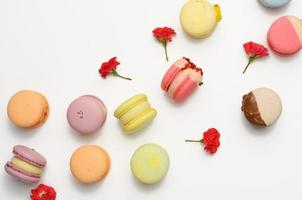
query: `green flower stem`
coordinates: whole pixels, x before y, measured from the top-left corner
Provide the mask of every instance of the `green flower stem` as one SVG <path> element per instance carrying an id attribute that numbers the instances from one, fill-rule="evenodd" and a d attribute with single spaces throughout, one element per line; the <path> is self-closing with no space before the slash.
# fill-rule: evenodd
<path id="1" fill-rule="evenodd" d="M 203 139 L 199 140 L 185 140 L 185 142 L 190 142 L 203 143 Z"/>
<path id="2" fill-rule="evenodd" d="M 256 56 L 251 56 L 250 58 L 249 56 L 249 61 L 244 70 L 243 73 L 244 74 L 247 70 L 249 66 L 256 58 Z"/>
<path id="3" fill-rule="evenodd" d="M 168 63 L 169 58 L 168 57 L 167 46 L 167 42 L 168 41 L 164 40 L 162 42 L 163 48 L 164 46 L 166 60 Z"/>
<path id="4" fill-rule="evenodd" d="M 132 79 L 127 77 L 121 76 L 114 68 L 111 73 L 112 73 L 113 76 L 119 77 L 126 80 L 132 80 Z"/>

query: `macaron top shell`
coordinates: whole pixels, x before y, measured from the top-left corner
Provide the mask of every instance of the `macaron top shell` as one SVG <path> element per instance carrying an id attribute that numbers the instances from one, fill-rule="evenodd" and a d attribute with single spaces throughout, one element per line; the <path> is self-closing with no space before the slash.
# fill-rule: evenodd
<path id="1" fill-rule="evenodd" d="M 78 132 L 84 134 L 88 134 L 96 132 L 103 124 L 105 122 L 107 114 L 107 111 L 105 106 L 101 100 L 95 96 L 90 95 L 86 95 L 78 98 L 71 103 L 68 108 L 67 113 L 67 119 L 71 127 Z"/>
<path id="2" fill-rule="evenodd" d="M 45 157 L 39 153 L 35 151 L 35 150 L 22 145 L 17 145 L 13 147 L 13 152 L 15 155 L 23 160 L 25 160 L 30 163 L 37 166 L 42 167 L 43 167 L 46 165 L 47 161 Z"/>
<path id="3" fill-rule="evenodd" d="M 164 148 L 159 145 L 150 143 L 151 144 L 145 144 L 139 147 L 134 153 L 131 159 L 131 169 L 134 175 L 137 179 L 143 183 L 148 184 L 154 184 L 160 181 L 164 178 L 168 171 L 169 167 L 169 158 L 168 154 Z"/>
<path id="4" fill-rule="evenodd" d="M 264 127 L 272 125 L 273 123 L 277 121 L 280 116 L 282 112 L 282 104 L 281 99 L 277 93 L 272 90 L 268 88 L 258 88 L 254 90 L 253 90 L 243 97 L 242 107 L 242 111 L 243 111 L 248 121 L 255 125 Z"/>
<path id="5" fill-rule="evenodd" d="M 110 167 L 110 158 L 107 152 L 102 148 L 98 146 L 94 145 L 86 145 L 79 147 L 73 154 L 70 161 L 70 168 L 73 175 L 76 179 L 82 183 L 86 184 L 90 184 L 95 183 L 101 180 L 106 176 L 109 171 Z"/>
<path id="6" fill-rule="evenodd" d="M 7 111 L 9 119 L 16 125 L 20 127 L 28 128 L 37 126 L 38 125 L 45 121 L 48 115 L 49 110 L 48 103 L 45 97 L 39 93 L 34 91 L 28 90 L 22 90 L 13 95 L 10 100 L 7 107 Z"/>
<path id="7" fill-rule="evenodd" d="M 282 7 L 289 3 L 291 1 L 289 0 L 259 0 L 260 3 L 266 7 L 273 8 L 277 8 Z"/>
<path id="8" fill-rule="evenodd" d="M 292 55 L 296 53 L 301 50 L 302 46 L 302 22 L 299 18 L 292 16 L 284 16 L 279 18 L 278 18 L 271 26 L 268 32 L 267 37 L 268 43 L 271 49 L 278 54 L 282 56 L 287 56 Z"/>
<path id="9" fill-rule="evenodd" d="M 189 35 L 194 38 L 205 38 L 209 36 L 213 31 L 215 28 L 218 21 L 220 21 L 221 17 L 220 10 L 218 6 L 215 7 L 212 5 L 206 0 L 189 0 L 182 8 L 181 12 L 180 17 L 181 24 L 185 32 Z"/>

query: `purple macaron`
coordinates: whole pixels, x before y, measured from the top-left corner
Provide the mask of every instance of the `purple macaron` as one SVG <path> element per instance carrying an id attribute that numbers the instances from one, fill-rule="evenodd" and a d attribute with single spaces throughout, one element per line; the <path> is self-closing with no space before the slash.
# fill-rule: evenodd
<path id="1" fill-rule="evenodd" d="M 104 104 L 98 97 L 91 95 L 84 95 L 74 100 L 69 106 L 67 112 L 67 119 L 71 127 L 76 131 L 84 135 L 87 135 L 95 132 L 100 128 L 101 128 L 106 119 L 107 114 L 107 110 Z"/>
<path id="2" fill-rule="evenodd" d="M 22 145 L 18 145 L 14 146 L 13 151 L 14 157 L 10 160 L 12 161 L 7 162 L 4 168 L 7 173 L 15 177 L 19 180 L 26 183 L 34 183 L 39 182 L 42 171 L 45 166 L 47 162 L 45 158 L 39 153 L 35 151 L 35 150 Z"/>

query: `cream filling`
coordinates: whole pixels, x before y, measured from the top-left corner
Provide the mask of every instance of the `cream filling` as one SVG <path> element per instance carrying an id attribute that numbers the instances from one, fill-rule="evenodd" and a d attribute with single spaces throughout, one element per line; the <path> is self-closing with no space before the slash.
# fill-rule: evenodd
<path id="1" fill-rule="evenodd" d="M 272 124 L 278 119 L 281 114 L 282 110 L 282 103 L 280 98 L 275 92 L 270 89 L 264 88 L 259 88 L 255 90 L 254 89 L 253 93 L 255 96 L 260 115 L 263 120 L 267 126 L 271 125 Z"/>
<path id="2" fill-rule="evenodd" d="M 288 18 L 291 23 L 293 26 L 296 32 L 301 43 L 301 47 L 302 45 L 302 21 L 298 18 L 293 16 L 289 16 Z"/>
<path id="3" fill-rule="evenodd" d="M 144 102 L 143 102 L 137 105 L 130 110 L 121 117 L 120 120 L 124 125 L 126 124 L 133 119 L 138 115 L 143 112 L 150 109 L 151 107 L 150 103 L 146 101 Z"/>
<path id="4" fill-rule="evenodd" d="M 27 162 L 26 162 L 15 156 L 15 157 L 12 158 L 11 163 L 15 166 L 27 172 L 34 173 L 32 174 L 40 175 L 42 173 L 42 169 Z"/>
<path id="5" fill-rule="evenodd" d="M 188 62 L 186 59 L 182 58 L 178 60 L 173 64 L 179 68 L 181 68 L 185 67 L 185 66 Z"/>

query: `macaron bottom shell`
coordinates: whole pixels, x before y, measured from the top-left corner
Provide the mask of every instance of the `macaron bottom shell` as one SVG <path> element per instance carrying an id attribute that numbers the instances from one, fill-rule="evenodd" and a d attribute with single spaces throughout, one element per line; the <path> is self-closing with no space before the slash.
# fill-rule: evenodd
<path id="1" fill-rule="evenodd" d="M 15 167 L 10 163 L 8 162 L 5 166 L 5 171 L 9 174 L 17 179 L 22 182 L 31 184 L 34 183 L 38 182 L 40 180 L 40 176 L 36 175 L 30 174 L 20 169 Z"/>
<path id="2" fill-rule="evenodd" d="M 140 114 L 133 119 L 129 122 L 123 126 L 124 132 L 130 134 L 136 132 L 143 129 L 149 125 L 153 120 L 156 116 L 157 115 L 157 111 L 155 109 L 151 108 L 152 109 L 147 110 L 144 112 Z"/>
<path id="3" fill-rule="evenodd" d="M 140 146 L 134 153 L 131 159 L 130 165 L 133 175 L 141 182 L 145 184 L 154 184 L 159 182 L 164 178 L 168 171 L 169 167 L 169 158 L 168 154 L 164 148 L 159 145 L 155 144 L 145 144 L 141 146 Z"/>

